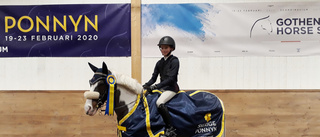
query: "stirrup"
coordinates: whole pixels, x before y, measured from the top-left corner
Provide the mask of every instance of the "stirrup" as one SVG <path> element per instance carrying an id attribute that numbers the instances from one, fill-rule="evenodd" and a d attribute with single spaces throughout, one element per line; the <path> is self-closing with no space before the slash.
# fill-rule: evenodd
<path id="1" fill-rule="evenodd" d="M 168 127 L 170 128 L 166 128 L 165 131 L 164 135 L 162 136 L 159 137 L 176 137 L 177 135 L 175 132 L 176 129 L 172 127 Z"/>

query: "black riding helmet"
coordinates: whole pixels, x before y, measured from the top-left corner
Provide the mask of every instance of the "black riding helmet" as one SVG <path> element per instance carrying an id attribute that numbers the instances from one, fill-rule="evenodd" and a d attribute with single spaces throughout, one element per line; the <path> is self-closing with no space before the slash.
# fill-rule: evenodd
<path id="1" fill-rule="evenodd" d="M 173 38 L 169 36 L 165 36 L 161 38 L 158 45 L 160 47 L 162 45 L 168 45 L 172 47 L 174 51 L 175 49 L 175 42 Z"/>

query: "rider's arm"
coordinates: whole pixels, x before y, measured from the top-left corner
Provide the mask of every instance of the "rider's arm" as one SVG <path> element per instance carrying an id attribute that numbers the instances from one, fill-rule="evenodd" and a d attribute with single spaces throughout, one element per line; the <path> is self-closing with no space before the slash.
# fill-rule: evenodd
<path id="1" fill-rule="evenodd" d="M 170 67 L 167 73 L 168 77 L 169 78 L 167 78 L 158 84 L 157 83 L 157 88 L 159 88 L 159 89 L 165 86 L 168 86 L 169 85 L 177 82 L 177 77 L 179 69 L 179 61 L 176 57 L 176 59 L 173 59 L 171 63 Z"/>
<path id="2" fill-rule="evenodd" d="M 159 60 L 155 66 L 154 71 L 150 80 L 146 83 L 145 84 L 145 85 L 150 86 L 156 82 L 158 76 L 160 71 L 159 70 L 159 62 L 160 64 Z"/>

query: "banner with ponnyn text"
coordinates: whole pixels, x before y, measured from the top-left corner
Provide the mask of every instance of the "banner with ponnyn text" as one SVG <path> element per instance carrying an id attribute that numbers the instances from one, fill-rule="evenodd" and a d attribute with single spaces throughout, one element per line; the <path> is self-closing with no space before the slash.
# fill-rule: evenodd
<path id="1" fill-rule="evenodd" d="M 16 5 L 0 6 L 0 42 L 0 57 L 83 57 L 106 56 L 131 56 L 131 27 L 130 23 L 131 11 L 130 3 L 123 4 L 77 4 L 55 5 Z"/>
<path id="2" fill-rule="evenodd" d="M 157 45 L 161 37 L 168 35 L 174 38 L 176 45 L 176 50 L 172 53 L 180 57 L 199 56 L 299 56 L 320 55 L 320 2 L 271 2 L 221 3 L 154 3 L 147 0 L 142 0 L 142 55 L 145 57 L 155 57 L 162 56 Z"/>

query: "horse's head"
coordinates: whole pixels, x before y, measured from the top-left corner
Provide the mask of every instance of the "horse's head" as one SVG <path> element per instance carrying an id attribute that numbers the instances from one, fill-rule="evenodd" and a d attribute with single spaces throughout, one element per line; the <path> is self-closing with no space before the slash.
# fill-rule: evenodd
<path id="1" fill-rule="evenodd" d="M 85 98 L 87 99 L 84 107 L 86 114 L 91 116 L 95 115 L 97 111 L 104 103 L 107 99 L 108 89 L 109 87 L 107 83 L 106 85 L 106 79 L 109 73 L 110 75 L 111 73 L 108 69 L 106 64 L 103 61 L 102 68 L 98 68 L 93 65 L 89 63 L 88 63 L 94 74 L 91 80 L 89 80 L 90 86 L 90 91 L 86 91 L 84 94 Z"/>
<path id="2" fill-rule="evenodd" d="M 113 72 L 113 74 L 108 70 L 107 66 L 103 61 L 102 68 L 98 68 L 93 65 L 89 63 L 90 67 L 94 73 L 93 78 L 89 81 L 90 85 L 90 91 L 86 91 L 83 96 L 87 99 L 84 107 L 86 114 L 91 116 L 95 115 L 102 105 L 106 102 L 106 107 L 105 114 L 112 115 L 115 111 L 117 114 L 117 118 L 121 119 L 123 117 L 133 108 L 137 99 L 138 95 L 142 94 L 143 89 L 140 83 L 136 80 L 126 75 L 120 74 Z"/>

